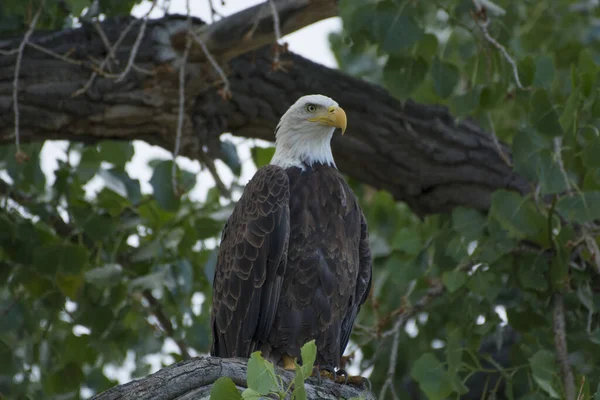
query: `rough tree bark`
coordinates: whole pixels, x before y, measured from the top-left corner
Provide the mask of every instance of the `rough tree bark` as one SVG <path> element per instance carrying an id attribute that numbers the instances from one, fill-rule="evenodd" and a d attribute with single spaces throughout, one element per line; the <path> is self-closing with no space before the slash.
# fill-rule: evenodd
<path id="1" fill-rule="evenodd" d="M 388 190 L 396 199 L 404 201 L 419 215 L 448 211 L 459 205 L 485 210 L 489 207 L 491 192 L 501 188 L 525 192 L 529 190 L 529 182 L 514 173 L 499 155 L 488 133 L 470 121 L 456 122 L 445 107 L 398 101 L 381 88 L 289 53 L 283 56 L 287 71 L 272 71 L 272 49 L 262 46 L 272 34 L 271 17 L 266 3 L 222 20 L 213 28 L 195 20 L 196 29 L 213 51 L 229 76 L 232 98 L 228 102 L 219 97 L 217 75 L 197 50 L 193 51 L 186 69 L 186 106 L 182 145 L 182 155 L 199 159 L 206 150 L 212 157 L 219 157 L 219 135 L 226 131 L 241 136 L 273 140 L 273 130 L 280 116 L 301 94 L 322 93 L 336 99 L 348 111 L 349 127 L 345 137 L 335 137 L 333 143 L 334 155 L 339 168 L 350 176 L 380 189 Z M 133 68 L 124 81 L 118 82 L 109 76 L 99 77 L 86 93 L 72 97 L 89 80 L 91 60 L 102 60 L 108 53 L 94 29 L 86 27 L 67 31 L 35 34 L 32 42 L 59 54 L 67 54 L 78 63 L 67 63 L 35 48 L 26 47 L 21 69 L 19 94 L 22 142 L 61 139 L 89 142 L 105 139 L 131 140 L 138 139 L 173 150 L 178 111 L 177 69 L 183 49 L 182 31 L 185 19 L 172 17 L 150 22 L 136 59 L 137 65 L 152 72 L 149 76 Z M 278 1 L 284 33 L 335 14 L 335 1 Z M 14 116 L 12 110 L 12 83 L 16 55 L 0 57 L 0 143 L 14 142 Z M 134 23 L 116 53 L 119 65 L 112 65 L 112 74 L 123 69 L 139 30 L 139 23 Z M 103 27 L 111 43 L 115 43 L 131 18 L 104 20 Z M 0 50 L 16 49 L 20 38 L 0 41 Z M 502 146 L 505 153 L 511 154 L 507 146 Z"/>
<path id="2" fill-rule="evenodd" d="M 170 400 L 193 400 L 208 399 L 213 383 L 221 376 L 230 376 L 240 391 L 246 388 L 246 360 L 234 359 L 204 358 L 195 358 L 172 365 L 142 379 L 133 381 L 110 389 L 92 398 L 92 400 L 109 400 L 126 399 L 147 400 L 151 399 Z M 316 378 L 309 378 L 305 384 L 308 399 L 332 400 L 345 399 L 363 396 L 364 400 L 376 400 L 373 394 L 363 389 L 348 385 L 336 384 L 329 380 L 323 380 L 320 385 L 316 382 Z M 282 377 L 287 387 L 293 379 L 293 374 L 278 367 L 276 373 Z"/>
<path id="3" fill-rule="evenodd" d="M 273 70 L 273 24 L 268 2 L 209 25 L 193 18 L 194 29 L 228 75 L 232 98 L 225 101 L 219 93 L 218 75 L 195 45 L 186 64 L 185 108 L 181 154 L 196 159 L 220 156 L 219 136 L 225 132 L 246 137 L 274 140 L 273 131 L 280 115 L 302 94 L 321 93 L 335 98 L 348 113 L 349 125 L 346 135 L 333 140 L 334 157 L 341 171 L 376 188 L 388 190 L 396 199 L 406 202 L 418 215 L 445 212 L 462 205 L 487 211 L 491 194 L 499 188 L 526 193 L 530 183 L 515 173 L 501 158 L 489 134 L 471 121 L 457 122 L 445 107 L 398 101 L 381 88 L 289 53 L 282 56 L 284 70 Z M 142 23 L 131 18 L 111 18 L 101 24 L 111 44 L 117 43 L 123 31 L 127 31 L 115 52 L 115 61 L 107 58 L 108 51 L 95 30 L 89 26 L 57 32 L 35 32 L 25 49 L 19 75 L 20 140 L 26 142 L 60 139 L 93 143 L 103 139 L 141 140 L 173 150 L 178 119 L 178 73 L 186 40 L 186 18 L 172 16 L 149 22 L 135 59 L 136 65 L 121 82 L 114 78 L 125 68 Z M 240 386 L 245 380 L 244 362 L 209 359 L 194 359 L 174 365 L 144 379 L 114 388 L 95 398 L 102 399 L 131 398 L 180 399 L 205 397 L 213 381 L 221 375 L 230 375 Z M 336 0 L 281 0 L 276 2 L 284 34 L 337 13 Z M 0 145 L 16 141 L 12 98 L 16 51 L 0 58 Z M 329 384 L 323 387 L 309 386 L 316 398 L 327 398 L 319 391 L 326 387 L 328 395 L 352 397 L 349 386 Z M 0 50 L 9 51 L 19 47 L 20 37 L 0 40 Z M 92 71 L 101 72 L 89 86 Z M 510 154 L 510 149 L 502 144 L 504 154 Z M 98 67 L 106 57 L 105 68 Z"/>

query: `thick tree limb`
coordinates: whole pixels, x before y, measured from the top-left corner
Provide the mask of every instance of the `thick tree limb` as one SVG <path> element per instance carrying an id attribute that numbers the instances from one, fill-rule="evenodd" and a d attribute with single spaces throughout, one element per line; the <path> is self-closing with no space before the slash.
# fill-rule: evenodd
<path id="1" fill-rule="evenodd" d="M 200 357 L 178 363 L 165 368 L 145 378 L 133 381 L 113 388 L 92 398 L 92 400 L 143 399 L 161 400 L 208 399 L 214 382 L 220 377 L 225 376 L 232 378 L 238 389 L 243 390 L 246 386 L 246 360 L 238 359 L 227 359 Z M 375 400 L 375 396 L 367 391 L 349 385 L 337 384 L 329 380 L 323 380 L 322 384 L 318 385 L 315 378 L 311 378 L 304 383 L 308 399 L 332 400 L 353 398 L 364 395 L 366 400 Z M 294 374 L 276 366 L 276 373 L 282 377 L 286 387 L 293 379 Z"/>
<path id="2" fill-rule="evenodd" d="M 186 69 L 186 104 L 181 141 L 181 154 L 198 160 L 205 150 L 218 156 L 219 134 L 230 131 L 235 135 L 272 140 L 275 126 L 280 116 L 300 95 L 320 93 L 334 97 L 347 111 L 350 126 L 344 137 L 334 137 L 333 146 L 336 162 L 341 171 L 376 188 L 389 191 L 396 199 L 405 201 L 419 215 L 448 211 L 459 205 L 485 210 L 489 207 L 491 193 L 498 189 L 514 190 L 524 193 L 530 191 L 528 182 L 513 172 L 500 156 L 491 136 L 470 120 L 457 123 L 445 107 L 423 105 L 408 101 L 403 104 L 379 87 L 309 61 L 294 54 L 282 54 L 282 62 L 288 62 L 287 71 L 272 71 L 272 52 L 268 46 L 235 58 L 223 65 L 230 80 L 232 99 L 226 102 L 217 94 L 218 76 L 206 62 L 191 62 Z M 75 63 L 66 63 L 28 46 L 24 54 L 19 95 L 22 141 L 60 139 L 90 142 L 106 139 L 129 140 L 138 139 L 170 150 L 174 147 L 178 117 L 178 76 L 176 67 L 182 53 L 163 38 L 182 29 L 183 19 L 171 17 L 148 22 L 145 37 L 138 51 L 136 64 L 153 72 L 152 77 L 132 70 L 123 83 L 101 75 L 84 95 L 72 98 L 72 93 L 84 86 L 90 75 L 90 69 Z M 94 30 L 82 28 L 60 32 L 33 35 L 31 41 L 58 54 L 71 53 L 71 57 L 89 65 L 89 59 L 103 59 L 106 54 L 105 44 Z M 13 143 L 12 85 L 15 55 L 0 57 L 0 143 Z M 121 66 L 125 64 L 140 29 L 138 22 L 127 34 L 115 54 Z M 103 29 L 110 42 L 114 44 L 131 19 L 110 19 L 103 22 Z M 282 31 L 290 32 L 289 14 L 279 9 Z M 246 18 L 236 31 L 234 15 L 219 21 L 231 21 L 231 31 L 247 32 Z M 272 17 L 267 3 L 264 30 L 273 30 Z M 0 41 L 0 49 L 9 50 L 21 41 Z M 502 151 L 510 157 L 509 147 L 501 145 Z M 228 54 L 211 45 L 216 54 Z"/>
<path id="3" fill-rule="evenodd" d="M 209 25 L 205 25 L 196 29 L 196 33 L 206 45 L 209 52 L 219 60 L 224 61 L 275 42 L 276 36 L 272 10 L 268 0 L 263 3 L 246 9 Z M 275 0 L 278 13 L 280 35 L 286 35 L 320 20 L 338 15 L 337 0 Z M 174 48 L 181 50 L 185 47 L 185 31 L 179 31 L 170 38 Z M 203 51 L 196 46 L 190 56 L 192 60 L 201 60 L 205 58 Z"/>

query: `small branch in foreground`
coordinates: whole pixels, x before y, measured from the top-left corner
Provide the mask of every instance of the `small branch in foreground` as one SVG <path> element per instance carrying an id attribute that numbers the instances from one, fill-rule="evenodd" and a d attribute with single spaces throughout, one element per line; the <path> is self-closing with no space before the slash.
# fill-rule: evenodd
<path id="1" fill-rule="evenodd" d="M 96 31 L 100 37 L 108 53 L 108 55 L 112 60 L 116 61 L 116 57 L 114 51 L 115 50 L 111 47 L 110 42 L 107 37 L 101 25 L 98 21 L 98 20 L 93 21 L 93 25 Z"/>
<path id="2" fill-rule="evenodd" d="M 432 288 L 428 290 L 427 294 L 422 297 L 411 307 L 406 309 L 398 315 L 398 317 L 392 329 L 382 334 L 381 337 L 386 337 L 393 334 L 393 338 L 389 364 L 386 380 L 380 391 L 378 398 L 383 399 L 389 387 L 389 389 L 392 394 L 393 399 L 397 400 L 398 398 L 396 391 L 395 393 L 394 383 L 400 337 L 402 329 L 408 319 L 409 318 L 426 308 L 434 299 L 442 295 L 445 291 L 444 286 L 440 283 L 436 283 Z"/>
<path id="3" fill-rule="evenodd" d="M 281 35 L 280 22 L 278 13 L 276 5 L 274 0 L 269 0 L 271 10 L 273 17 L 273 21 L 275 37 L 276 41 L 275 46 L 273 64 L 275 67 L 279 65 L 280 61 L 279 44 L 281 40 Z"/>
<path id="4" fill-rule="evenodd" d="M 212 176 L 218 189 L 223 197 L 230 199 L 233 198 L 230 191 L 221 179 L 216 168 L 214 161 L 208 154 L 201 152 L 199 154 L 199 160 L 208 170 Z"/>
<path id="5" fill-rule="evenodd" d="M 190 28 L 189 31 L 193 38 L 200 46 L 205 56 L 208 60 L 214 69 L 219 75 L 223 83 L 223 87 L 219 92 L 222 98 L 226 100 L 230 99 L 231 97 L 230 83 L 225 73 L 211 54 L 203 40 Z"/>
<path id="6" fill-rule="evenodd" d="M 491 36 L 488 30 L 488 28 L 490 21 L 485 12 L 485 8 L 481 5 L 479 1 L 473 0 L 473 2 L 477 10 L 477 13 L 475 17 L 477 25 L 478 25 L 485 39 L 496 48 L 498 49 L 506 60 L 511 66 L 513 71 L 514 79 L 516 84 L 519 89 L 523 90 L 524 88 L 522 85 L 519 77 L 517 65 L 513 58 L 511 57 L 505 47 L 502 45 Z"/>
<path id="7" fill-rule="evenodd" d="M 553 300 L 553 326 L 555 346 L 557 358 L 561 371 L 561 376 L 567 400 L 575 400 L 576 392 L 573 373 L 568 358 L 568 354 L 566 338 L 564 303 L 564 297 L 562 294 L 556 293 Z"/>
<path id="8" fill-rule="evenodd" d="M 156 4 L 157 0 L 153 0 L 150 9 L 142 19 L 142 23 L 139 30 L 138 35 L 130 53 L 129 59 L 124 71 L 122 72 L 116 80 L 116 82 L 120 82 L 124 80 L 131 69 L 133 65 L 143 38 L 150 13 L 152 12 Z"/>
<path id="9" fill-rule="evenodd" d="M 502 149 L 500 143 L 498 139 L 495 131 L 495 127 L 490 112 L 487 112 L 487 116 L 490 127 L 490 131 L 492 138 L 494 144 L 498 153 L 501 158 L 506 164 L 508 166 L 512 168 L 512 164 L 509 157 L 506 154 Z"/>
<path id="10" fill-rule="evenodd" d="M 185 112 L 185 70 L 191 47 L 192 42 L 189 33 L 186 39 L 186 45 L 180 67 L 179 68 L 179 105 L 178 120 L 175 143 L 173 154 L 173 159 L 171 175 L 172 183 L 172 187 L 175 195 L 179 198 L 180 192 L 178 185 L 176 173 L 177 169 L 176 159 L 180 151 L 181 139 L 183 128 Z M 186 1 L 187 9 L 187 22 L 189 27 L 191 21 L 190 16 L 189 0 Z"/>
<path id="11" fill-rule="evenodd" d="M 28 156 L 21 152 L 20 143 L 20 115 L 18 101 L 19 78 L 24 49 L 28 42 L 34 30 L 46 1 L 42 0 L 41 3 L 32 20 L 29 28 L 19 46 L 15 68 L 13 84 L 13 104 L 15 131 L 15 136 L 16 152 L 15 156 L 19 162 L 25 161 Z"/>
<path id="12" fill-rule="evenodd" d="M 572 190 L 570 182 L 567 174 L 565 169 L 562 157 L 562 137 L 555 137 L 554 140 L 554 156 L 558 165 L 566 185 L 566 189 L 569 193 Z"/>
<path id="13" fill-rule="evenodd" d="M 82 94 L 87 92 L 100 72 L 104 69 L 106 65 L 110 60 L 110 53 L 105 57 L 103 61 L 100 65 L 97 71 L 92 72 L 90 77 L 84 86 L 80 89 L 74 92 L 71 96 L 76 97 Z M 133 26 L 139 20 L 133 19 L 121 33 L 119 37 L 111 49 L 113 54 L 120 45 L 125 38 L 128 33 Z"/>
<path id="14" fill-rule="evenodd" d="M 152 312 L 159 322 L 163 331 L 164 331 L 166 335 L 175 341 L 180 350 L 183 360 L 189 360 L 190 358 L 189 350 L 185 342 L 181 339 L 176 338 L 173 326 L 169 318 L 165 314 L 160 303 L 152 294 L 149 290 L 144 290 L 143 295 L 148 302 L 152 311 Z"/>

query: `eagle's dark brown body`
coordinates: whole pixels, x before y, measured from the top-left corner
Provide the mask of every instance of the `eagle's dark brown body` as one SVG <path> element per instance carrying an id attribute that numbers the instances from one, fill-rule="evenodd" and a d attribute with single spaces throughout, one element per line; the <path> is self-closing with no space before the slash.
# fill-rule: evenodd
<path id="1" fill-rule="evenodd" d="M 318 364 L 337 367 L 348 341 L 356 315 L 368 294 L 371 282 L 371 260 L 366 223 L 355 196 L 337 169 L 318 164 L 302 169 L 295 167 L 286 170 L 272 165 L 261 168 L 247 186 L 224 229 L 213 287 L 213 343 L 211 355 L 223 357 L 249 357 L 253 351 L 261 350 L 264 356 L 279 365 L 284 355 L 300 358 L 300 348 L 306 342 L 316 338 Z"/>

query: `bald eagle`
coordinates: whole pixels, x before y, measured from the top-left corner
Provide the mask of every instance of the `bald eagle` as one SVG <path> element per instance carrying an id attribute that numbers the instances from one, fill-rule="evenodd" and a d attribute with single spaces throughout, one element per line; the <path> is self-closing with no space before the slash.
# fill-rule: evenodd
<path id="1" fill-rule="evenodd" d="M 249 357 L 252 352 L 260 350 L 266 359 L 287 369 L 294 369 L 294 357 L 301 361 L 300 350 L 303 344 L 314 339 L 318 348 L 316 364 L 333 368 L 339 367 L 341 357 L 348 343 L 354 321 L 370 290 L 372 267 L 367 225 L 356 197 L 336 167 L 329 143 L 337 127 L 343 135 L 346 128 L 346 113 L 333 99 L 320 95 L 308 95 L 297 100 L 282 117 L 276 129 L 276 149 L 270 164 L 259 169 L 247 185 L 223 231 L 213 285 L 212 322 L 213 339 L 211 355 L 221 357 Z"/>

